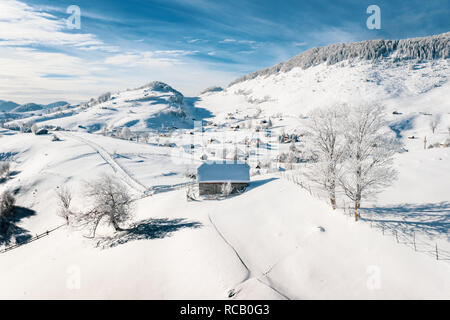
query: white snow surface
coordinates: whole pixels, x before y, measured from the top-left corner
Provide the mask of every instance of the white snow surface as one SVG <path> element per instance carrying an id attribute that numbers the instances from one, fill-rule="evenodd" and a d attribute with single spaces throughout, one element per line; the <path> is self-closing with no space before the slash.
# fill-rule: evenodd
<path id="1" fill-rule="evenodd" d="M 62 141 L 53 141 L 49 135 L 40 136 L 0 129 L 0 160 L 11 160 L 13 174 L 9 180 L 0 184 L 0 192 L 11 190 L 17 198 L 17 205 L 33 211 L 17 222 L 23 235 L 39 234 L 65 223 L 57 214 L 56 189 L 64 185 L 74 191 L 73 211 L 82 211 L 89 205 L 83 197 L 83 183 L 105 173 L 113 174 L 125 184 L 136 199 L 136 210 L 130 225 L 140 225 L 137 233 L 114 233 L 108 226 L 102 226 L 95 240 L 85 238 L 86 231 L 64 226 L 43 238 L 0 255 L 0 298 L 43 299 L 333 299 L 450 299 L 450 263 L 443 258 L 436 260 L 433 249 L 436 244 L 442 252 L 450 252 L 449 222 L 450 216 L 450 148 L 423 149 L 425 136 L 429 145 L 442 142 L 449 137 L 450 115 L 449 59 L 416 62 L 412 60 L 395 62 L 386 58 L 379 61 L 343 61 L 330 66 L 322 64 L 305 69 L 299 68 L 234 84 L 222 91 L 210 91 L 179 105 L 187 115 L 184 119 L 173 115 L 172 94 L 143 88 L 113 94 L 114 99 L 86 109 L 82 108 L 20 120 L 59 126 L 69 131 L 53 131 Z M 393 163 L 399 172 L 399 179 L 376 197 L 363 202 L 362 220 L 356 223 L 340 209 L 333 211 L 324 199 L 310 194 L 278 173 L 264 174 L 265 170 L 255 170 L 256 159 L 263 160 L 287 149 L 289 145 L 275 146 L 276 136 L 282 132 L 296 132 L 303 130 L 306 113 L 314 108 L 340 102 L 358 102 L 362 100 L 382 102 L 387 108 L 389 124 L 404 144 L 407 151 L 396 155 Z M 185 173 L 194 171 L 202 162 L 199 157 L 204 154 L 212 161 L 226 148 L 230 157 L 236 145 L 239 153 L 249 152 L 253 175 L 248 190 L 242 194 L 224 199 L 187 201 L 184 185 L 189 182 Z M 105 126 L 112 128 L 127 126 L 134 131 L 153 132 L 148 143 L 129 141 L 96 134 Z M 415 234 L 418 243 L 428 243 L 431 247 L 411 248 L 411 238 L 397 240 L 387 228 L 384 236 L 380 228 L 371 227 L 372 223 L 396 228 L 404 234 Z M 213 122 L 201 135 L 190 135 L 193 116 Z M 255 135 L 255 125 L 270 117 L 273 122 L 272 134 Z M 441 122 L 435 133 L 430 132 L 430 118 L 441 115 Z M 181 128 L 167 135 L 157 131 L 163 125 Z M 145 98 L 152 97 L 135 105 L 131 101 Z M 257 138 L 262 148 L 254 149 Z M 246 137 L 252 142 L 248 145 L 242 142 Z M 251 121 L 252 128 L 241 129 Z"/>

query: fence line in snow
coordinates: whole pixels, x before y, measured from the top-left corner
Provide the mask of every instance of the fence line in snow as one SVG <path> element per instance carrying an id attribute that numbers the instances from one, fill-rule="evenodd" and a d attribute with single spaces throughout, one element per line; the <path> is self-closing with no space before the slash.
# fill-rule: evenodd
<path id="1" fill-rule="evenodd" d="M 33 242 L 44 237 L 49 235 L 51 233 L 64 226 L 66 226 L 66 224 L 63 224 L 53 229 L 47 231 L 40 234 L 35 235 L 35 236 L 23 241 L 7 247 L 3 249 L 0 250 L 0 254 L 2 254 L 14 249 L 15 249 L 31 242 Z"/>
<path id="2" fill-rule="evenodd" d="M 414 251 L 424 253 L 432 257 L 436 258 L 436 260 L 450 262 L 450 251 L 438 247 L 437 242 L 427 241 L 417 239 L 415 231 L 407 232 L 392 225 L 369 218 L 362 217 L 360 221 L 370 223 L 370 227 L 379 229 L 383 235 L 390 235 L 394 237 L 397 243 L 406 245 L 414 250 Z M 314 188 L 307 182 L 303 180 L 297 175 L 283 171 L 280 178 L 285 179 L 298 185 L 307 191 L 311 195 L 323 201 L 323 195 Z M 343 210 L 345 215 L 353 216 L 353 209 L 346 206 L 345 201 L 344 203 Z M 397 222 L 401 224 L 401 221 Z"/>

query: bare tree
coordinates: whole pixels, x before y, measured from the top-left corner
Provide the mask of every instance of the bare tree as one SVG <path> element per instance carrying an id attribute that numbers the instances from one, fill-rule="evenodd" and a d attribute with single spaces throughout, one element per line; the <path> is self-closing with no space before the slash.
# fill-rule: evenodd
<path id="1" fill-rule="evenodd" d="M 397 173 L 392 167 L 393 157 L 394 153 L 400 148 L 400 144 L 391 130 L 387 127 L 384 115 L 384 108 L 376 104 L 362 104 L 353 108 L 344 121 L 345 126 L 346 152 L 347 157 L 342 175 L 340 176 L 339 181 L 346 195 L 354 202 L 355 214 L 355 222 L 359 219 L 360 215 L 359 210 L 362 199 L 391 184 L 396 179 Z"/>
<path id="2" fill-rule="evenodd" d="M 149 133 L 145 133 L 141 136 L 143 137 L 145 143 L 148 143 L 150 137 Z"/>
<path id="3" fill-rule="evenodd" d="M 344 129 L 342 125 L 345 118 L 348 114 L 348 107 L 345 105 L 338 105 L 336 106 L 323 108 L 315 110 L 309 114 L 308 129 L 308 151 L 312 154 L 312 158 L 315 159 L 312 172 L 307 176 L 313 181 L 317 183 L 327 192 L 332 208 L 336 210 L 336 188 L 339 174 L 343 161 L 345 148 Z"/>
<path id="4" fill-rule="evenodd" d="M 32 124 L 30 128 L 32 133 L 35 134 L 36 134 L 39 128 L 38 127 L 36 124 Z"/>
<path id="5" fill-rule="evenodd" d="M 5 179 L 7 179 L 9 177 L 10 173 L 10 163 L 5 161 L 6 162 L 0 162 L 0 178 Z"/>
<path id="6" fill-rule="evenodd" d="M 439 125 L 441 121 L 441 117 L 440 115 L 436 115 L 431 119 L 429 124 L 433 134 L 434 134 L 436 129 Z"/>
<path id="7" fill-rule="evenodd" d="M 89 226 L 92 230 L 92 238 L 94 238 L 98 226 L 103 219 L 106 219 L 108 224 L 112 225 L 116 231 L 124 231 L 120 226 L 120 224 L 131 218 L 133 207 L 133 201 L 126 187 L 121 182 L 117 181 L 113 176 L 103 175 L 95 181 L 86 183 L 86 190 L 85 194 L 93 203 L 91 209 L 84 213 L 78 215 L 77 220 L 84 226 Z"/>
<path id="8" fill-rule="evenodd" d="M 57 196 L 60 207 L 59 213 L 58 214 L 66 220 L 67 225 L 69 225 L 69 220 L 71 215 L 70 206 L 72 199 L 72 195 L 70 191 L 66 186 L 63 186 L 56 190 L 56 192 Z"/>
<path id="9" fill-rule="evenodd" d="M 192 185 L 191 183 L 187 188 L 186 193 L 186 197 L 188 202 L 191 201 L 195 201 L 196 199 L 196 194 L 193 183 Z"/>
<path id="10" fill-rule="evenodd" d="M 102 131 L 102 135 L 107 136 L 108 136 L 108 127 L 106 124 L 104 127 L 103 125 Z"/>

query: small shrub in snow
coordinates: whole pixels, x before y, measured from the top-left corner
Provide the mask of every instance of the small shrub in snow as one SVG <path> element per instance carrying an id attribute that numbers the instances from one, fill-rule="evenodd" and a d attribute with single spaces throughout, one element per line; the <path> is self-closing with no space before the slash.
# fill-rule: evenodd
<path id="1" fill-rule="evenodd" d="M 13 215 L 14 211 L 15 199 L 13 195 L 8 191 L 6 191 L 1 195 L 0 200 L 0 235 L 4 235 L 8 230 L 10 224 L 10 220 Z"/>
<path id="2" fill-rule="evenodd" d="M 1 195 L 0 200 L 0 216 L 4 217 L 8 217 L 12 214 L 14 207 L 15 203 L 15 199 L 11 192 L 7 191 L 6 191 Z"/>
<path id="3" fill-rule="evenodd" d="M 429 124 L 433 134 L 434 134 L 436 129 L 439 125 L 441 121 L 441 117 L 440 115 L 436 115 L 431 119 Z"/>
<path id="4" fill-rule="evenodd" d="M 10 173 L 10 163 L 8 162 L 0 162 L 0 178 L 5 179 L 7 179 L 9 177 Z"/>
<path id="5" fill-rule="evenodd" d="M 36 134 L 36 133 L 38 130 L 39 129 L 37 125 L 35 124 L 33 124 L 30 129 L 32 130 L 30 131 L 34 134 Z"/>
<path id="6" fill-rule="evenodd" d="M 124 127 L 121 131 L 120 136 L 123 139 L 130 140 L 131 138 L 131 131 L 128 127 Z"/>
<path id="7" fill-rule="evenodd" d="M 186 191 L 186 197 L 188 202 L 196 200 L 196 193 L 194 189 L 194 187 L 193 185 L 189 185 Z"/>
<path id="8" fill-rule="evenodd" d="M 194 173 L 196 172 L 191 170 L 187 170 L 184 172 L 184 176 L 188 179 L 191 180 L 195 180 L 197 177 L 196 173 Z"/>
<path id="9" fill-rule="evenodd" d="M 98 103 L 102 103 L 110 100 L 111 98 L 111 93 L 109 92 L 107 92 L 103 94 L 98 97 L 97 101 Z"/>
<path id="10" fill-rule="evenodd" d="M 230 181 L 228 182 L 223 184 L 222 187 L 222 192 L 223 196 L 227 197 L 228 196 L 232 193 L 232 185 Z"/>

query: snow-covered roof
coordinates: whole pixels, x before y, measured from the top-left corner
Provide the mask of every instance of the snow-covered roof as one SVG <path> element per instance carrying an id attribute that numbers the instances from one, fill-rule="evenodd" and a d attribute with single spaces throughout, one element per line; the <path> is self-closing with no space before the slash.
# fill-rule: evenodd
<path id="1" fill-rule="evenodd" d="M 248 183 L 250 182 L 250 176 L 249 174 L 250 166 L 246 163 L 230 161 L 207 161 L 197 168 L 198 182 L 221 182 Z"/>

